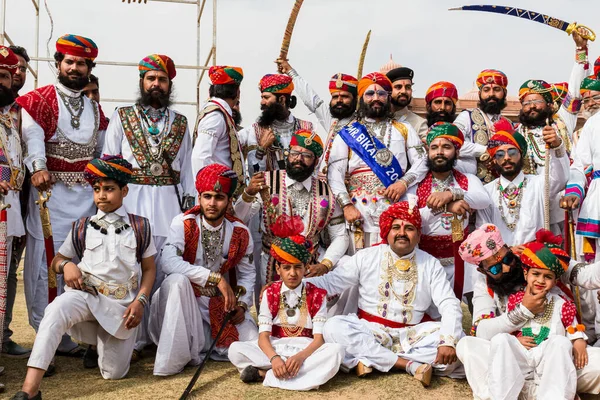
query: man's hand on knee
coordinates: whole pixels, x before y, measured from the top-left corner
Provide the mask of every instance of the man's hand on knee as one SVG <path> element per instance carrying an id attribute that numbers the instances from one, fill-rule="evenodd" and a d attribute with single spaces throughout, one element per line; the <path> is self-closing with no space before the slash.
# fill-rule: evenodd
<path id="1" fill-rule="evenodd" d="M 456 348 L 449 346 L 439 346 L 438 349 L 436 359 L 434 360 L 434 364 L 439 364 L 446 365 L 454 363 L 457 361 Z"/>

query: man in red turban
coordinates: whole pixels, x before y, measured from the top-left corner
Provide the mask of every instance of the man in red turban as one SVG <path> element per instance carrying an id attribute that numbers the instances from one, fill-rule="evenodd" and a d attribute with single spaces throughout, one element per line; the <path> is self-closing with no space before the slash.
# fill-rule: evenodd
<path id="1" fill-rule="evenodd" d="M 349 369 L 356 367 L 356 372 L 359 378 L 369 374 L 373 368 L 383 372 L 394 370 L 404 370 L 426 386 L 430 385 L 432 373 L 456 378 L 465 377 L 456 356 L 455 345 L 462 336 L 462 313 L 459 300 L 455 297 L 441 265 L 437 259 L 417 248 L 421 234 L 421 215 L 415 205 L 404 201 L 392 205 L 382 213 L 380 220 L 382 244 L 361 251 L 327 275 L 309 279 L 311 283 L 326 290 L 330 296 L 341 293 L 348 288 L 358 288 L 358 313 L 335 316 L 326 322 L 324 330 L 325 341 L 343 344 L 347 350 L 342 365 Z M 426 312 L 431 307 L 436 307 L 441 315 L 441 321 L 434 321 Z M 401 345 L 389 347 L 382 344 L 381 336 Z M 414 337 L 427 339 L 409 340 Z"/>
<path id="2" fill-rule="evenodd" d="M 289 147 L 292 136 L 298 129 L 310 131 L 314 130 L 311 122 L 296 118 L 291 111 L 297 105 L 297 99 L 292 94 L 294 87 L 293 78 L 284 74 L 267 74 L 261 78 L 258 87 L 260 94 L 260 105 L 261 113 L 255 123 L 239 132 L 241 142 L 247 149 L 247 163 L 252 172 L 263 171 L 271 171 L 285 169 L 285 152 Z"/>
<path id="3" fill-rule="evenodd" d="M 198 192 L 198 205 L 175 217 L 170 226 L 169 235 L 161 256 L 165 278 L 152 300 L 149 333 L 157 347 L 154 374 L 158 376 L 166 376 L 180 373 L 187 364 L 197 365 L 206 355 L 204 347 L 214 340 L 227 313 L 233 311 L 233 316 L 217 342 L 215 351 L 210 355 L 213 360 L 228 361 L 227 352 L 232 342 L 254 340 L 258 338 L 257 328 L 249 312 L 256 276 L 255 266 L 251 261 L 253 245 L 248 228 L 238 219 L 227 213 L 238 184 L 237 174 L 229 167 L 221 164 L 209 164 L 201 169 L 196 176 L 196 188 Z"/>
<path id="4" fill-rule="evenodd" d="M 427 125 L 430 127 L 437 122 L 447 122 L 452 123 L 456 117 L 456 104 L 458 100 L 458 91 L 454 84 L 449 82 L 441 81 L 435 83 L 428 88 L 425 98 L 427 114 Z"/>
<path id="5" fill-rule="evenodd" d="M 322 178 L 326 178 L 331 150 L 334 139 L 340 129 L 354 120 L 358 99 L 358 80 L 353 76 L 339 72 L 332 76 L 329 82 L 329 91 L 331 95 L 331 99 L 328 103 L 321 98 L 286 60 L 278 59 L 277 62 L 281 72 L 290 76 L 293 80 L 296 93 L 311 113 L 314 113 L 324 130 L 328 132 L 324 147 L 324 155 L 321 160 L 318 170 Z"/>

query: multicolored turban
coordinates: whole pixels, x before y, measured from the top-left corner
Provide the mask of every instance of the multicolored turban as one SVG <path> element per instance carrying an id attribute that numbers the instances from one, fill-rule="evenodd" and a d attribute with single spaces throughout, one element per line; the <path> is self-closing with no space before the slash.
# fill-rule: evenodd
<path id="1" fill-rule="evenodd" d="M 201 169 L 197 174 L 195 184 L 197 190 L 199 194 L 208 191 L 221 192 L 225 193 L 230 197 L 232 197 L 237 187 L 238 181 L 237 174 L 226 166 L 219 164 L 210 164 Z"/>
<path id="2" fill-rule="evenodd" d="M 383 87 L 384 90 L 391 92 L 392 90 L 392 83 L 388 77 L 378 72 L 374 72 L 364 76 L 359 80 L 358 85 L 358 96 L 362 97 L 367 88 L 373 84 L 377 84 Z"/>
<path id="3" fill-rule="evenodd" d="M 426 93 L 425 100 L 427 104 L 431 103 L 435 98 L 444 97 L 448 97 L 452 99 L 455 105 L 458 100 L 458 92 L 456 86 L 449 82 L 441 81 L 436 83 L 435 83 L 428 88 Z"/>
<path id="4" fill-rule="evenodd" d="M 600 57 L 598 57 L 594 63 L 594 71 L 593 75 L 597 77 L 600 72 Z"/>
<path id="5" fill-rule="evenodd" d="M 76 35 L 70 34 L 66 34 L 59 38 L 56 43 L 56 50 L 63 54 L 86 58 L 93 61 L 98 56 L 98 47 L 91 39 Z"/>
<path id="6" fill-rule="evenodd" d="M 554 272 L 557 279 L 569 268 L 570 256 L 561 248 L 562 238 L 545 229 L 540 229 L 536 234 L 536 240 L 524 245 L 525 248 L 520 257 L 524 267 L 525 268 L 546 269 Z"/>
<path id="7" fill-rule="evenodd" d="M 323 154 L 323 150 L 324 146 L 322 141 L 318 134 L 309 130 L 301 129 L 293 134 L 290 142 L 290 146 L 299 146 L 311 151 L 318 158 Z"/>
<path id="8" fill-rule="evenodd" d="M 499 228 L 492 224 L 484 224 L 470 234 L 459 247 L 459 256 L 466 262 L 475 265 L 479 265 L 482 261 L 495 255 L 505 244 L 502 238 Z"/>
<path id="9" fill-rule="evenodd" d="M 416 204 L 412 204 L 407 201 L 402 201 L 393 204 L 385 211 L 381 214 L 379 222 L 380 228 L 380 236 L 382 239 L 383 243 L 388 243 L 387 238 L 392 226 L 394 220 L 398 219 L 409 222 L 419 230 L 421 229 L 422 223 L 420 212 Z"/>
<path id="10" fill-rule="evenodd" d="M 297 263 L 307 264 L 310 260 L 312 256 L 313 244 L 301 234 L 304 229 L 303 222 L 299 216 L 295 216 L 291 217 L 285 214 L 281 214 L 269 228 L 275 237 L 271 245 L 270 254 L 274 257 L 276 261 L 282 264 L 299 264 Z"/>
<path id="11" fill-rule="evenodd" d="M 490 155 L 493 158 L 497 150 L 497 148 L 503 145 L 512 145 L 516 147 L 520 150 L 522 157 L 526 154 L 528 146 L 524 137 L 519 133 L 515 131 L 511 123 L 503 118 L 494 124 L 494 129 L 495 133 L 490 137 L 487 147 L 487 151 Z"/>
<path id="12" fill-rule="evenodd" d="M 519 92 L 519 99 L 522 101 L 524 97 L 530 94 L 538 94 L 542 96 L 547 103 L 553 103 L 553 97 L 552 93 L 553 89 L 550 84 L 542 80 L 528 80 L 520 87 Z"/>
<path id="13" fill-rule="evenodd" d="M 481 71 L 477 78 L 476 83 L 479 89 L 488 84 L 495 84 L 500 86 L 506 89 L 508 82 L 507 76 L 502 72 L 498 70 L 490 69 L 486 69 Z"/>
<path id="14" fill-rule="evenodd" d="M 338 73 L 331 78 L 329 82 L 329 89 L 330 93 L 333 93 L 341 91 L 346 91 L 356 96 L 358 91 L 357 89 L 358 83 L 358 79 L 350 75 Z"/>
<path id="15" fill-rule="evenodd" d="M 103 155 L 102 157 L 91 160 L 86 166 L 84 170 L 84 177 L 89 184 L 92 185 L 97 181 L 101 179 L 110 179 L 125 184 L 129 182 L 133 173 L 133 168 L 131 164 L 120 155 Z"/>
<path id="16" fill-rule="evenodd" d="M 17 70 L 19 61 L 17 57 L 14 53 L 10 48 L 4 46 L 0 46 L 0 69 L 8 70 L 12 77 Z"/>
<path id="17" fill-rule="evenodd" d="M 556 102 L 563 104 L 562 103 L 565 99 L 568 93 L 568 83 L 566 82 L 562 82 L 558 83 L 551 84 L 552 90 L 551 94 L 552 92 L 553 101 Z"/>
<path id="18" fill-rule="evenodd" d="M 209 70 L 209 79 L 213 85 L 226 85 L 230 84 L 235 85 L 240 85 L 243 79 L 243 72 L 242 68 L 238 67 L 228 66 L 212 66 Z"/>
<path id="19" fill-rule="evenodd" d="M 275 94 L 291 94 L 294 89 L 294 85 L 290 76 L 282 74 L 267 74 L 260 80 L 259 85 L 259 89 L 261 92 L 267 92 Z"/>
<path id="20" fill-rule="evenodd" d="M 458 151 L 461 148 L 464 142 L 464 136 L 460 129 L 455 125 L 451 123 L 445 122 L 440 121 L 431 126 L 428 131 L 426 139 L 428 147 L 434 139 L 438 138 L 442 138 L 447 140 L 451 142 Z"/>
<path id="21" fill-rule="evenodd" d="M 170 80 L 176 77 L 176 70 L 175 65 L 172 59 L 165 55 L 155 54 L 151 54 L 140 61 L 138 67 L 140 75 L 142 79 L 146 72 L 151 71 L 161 71 L 167 73 Z"/>
<path id="22" fill-rule="evenodd" d="M 586 92 L 593 91 L 600 91 L 600 79 L 596 79 L 595 75 L 590 77 L 586 77 L 582 82 L 580 90 L 581 95 L 585 94 Z"/>

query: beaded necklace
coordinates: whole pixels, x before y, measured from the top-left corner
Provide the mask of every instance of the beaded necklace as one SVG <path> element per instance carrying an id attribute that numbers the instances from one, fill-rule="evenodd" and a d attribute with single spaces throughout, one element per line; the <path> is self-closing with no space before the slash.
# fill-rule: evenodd
<path id="1" fill-rule="evenodd" d="M 71 117 L 71 126 L 75 129 L 79 129 L 81 124 L 80 119 L 84 109 L 84 105 L 83 94 L 76 97 L 69 96 L 62 92 L 57 86 L 57 92 L 63 103 L 65 107 L 69 113 Z"/>
<path id="2" fill-rule="evenodd" d="M 108 229 L 111 225 L 115 227 L 115 233 L 118 234 L 127 229 L 131 227 L 129 224 L 120 219 L 114 222 L 110 222 L 104 219 L 96 219 L 95 217 L 89 221 L 90 226 L 97 230 L 102 234 L 107 235 L 108 233 Z"/>
<path id="3" fill-rule="evenodd" d="M 502 219 L 510 231 L 514 231 L 519 220 L 520 216 L 521 203 L 524 191 L 527 184 L 527 178 L 524 178 L 517 188 L 505 189 L 500 183 L 500 178 L 497 182 L 498 198 L 498 207 Z M 504 203 L 506 199 L 508 212 L 514 221 L 509 223 L 504 211 Z"/>
<path id="4" fill-rule="evenodd" d="M 304 287 L 302 291 L 302 296 L 298 303 L 300 305 L 299 309 L 300 315 L 298 322 L 294 325 L 290 325 L 287 319 L 288 315 L 286 311 L 286 306 L 285 295 L 283 301 L 280 301 L 279 307 L 278 316 L 281 321 L 281 325 L 280 326 L 285 333 L 287 337 L 298 337 L 302 332 L 305 326 L 307 321 L 308 313 L 306 297 L 306 287 Z M 295 316 L 295 310 L 294 313 Z"/>
<path id="5" fill-rule="evenodd" d="M 521 331 L 522 331 L 523 336 L 533 337 L 536 344 L 539 345 L 545 340 L 546 340 L 550 332 L 550 328 L 548 327 L 548 323 L 551 319 L 553 314 L 554 304 L 554 298 L 552 298 L 545 307 L 544 312 L 541 314 L 536 315 L 533 319 L 528 321 Z M 533 334 L 531 323 L 532 320 L 541 326 L 540 330 L 538 334 Z"/>
<path id="6" fill-rule="evenodd" d="M 304 293 L 305 289 L 303 287 L 301 296 L 298 300 L 295 306 L 290 306 L 287 300 L 287 296 L 284 294 L 282 297 L 282 302 L 286 310 L 286 312 L 287 316 L 291 317 L 295 316 L 296 312 L 295 309 L 300 309 L 303 304 L 303 302 L 305 299 Z"/>

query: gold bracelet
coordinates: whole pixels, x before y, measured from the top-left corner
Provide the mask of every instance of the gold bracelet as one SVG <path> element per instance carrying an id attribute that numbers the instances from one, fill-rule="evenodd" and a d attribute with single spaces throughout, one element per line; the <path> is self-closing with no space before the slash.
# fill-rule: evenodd
<path id="1" fill-rule="evenodd" d="M 327 259 L 323 259 L 321 262 L 321 264 L 325 265 L 329 273 L 332 270 L 333 266 L 333 262 Z"/>
<path id="2" fill-rule="evenodd" d="M 245 302 L 241 301 L 238 301 L 237 304 L 238 307 L 242 307 L 245 311 L 248 311 L 248 306 Z"/>
<path id="3" fill-rule="evenodd" d="M 213 287 L 218 285 L 222 278 L 222 276 L 220 273 L 212 272 L 209 275 L 207 282 L 208 287 L 209 286 L 213 286 Z"/>
<path id="4" fill-rule="evenodd" d="M 244 202 L 248 203 L 252 203 L 255 199 L 256 195 L 252 196 L 247 193 L 245 189 L 244 190 L 242 193 L 242 198 Z"/>
<path id="5" fill-rule="evenodd" d="M 401 179 L 400 178 L 399 182 L 403 183 L 406 189 L 407 191 L 408 189 L 408 183 L 405 181 L 407 180 Z"/>

